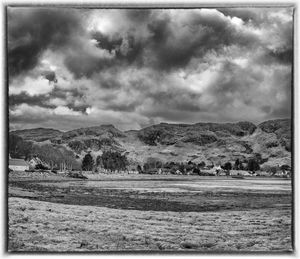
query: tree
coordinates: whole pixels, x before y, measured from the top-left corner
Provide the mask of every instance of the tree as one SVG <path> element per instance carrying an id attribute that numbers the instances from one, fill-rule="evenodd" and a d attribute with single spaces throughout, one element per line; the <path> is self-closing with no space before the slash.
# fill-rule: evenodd
<path id="1" fill-rule="evenodd" d="M 252 158 L 253 159 L 249 159 L 248 162 L 248 167 L 247 165 L 248 170 L 254 172 L 260 169 L 260 167 L 258 161 L 256 159 Z"/>
<path id="2" fill-rule="evenodd" d="M 291 170 L 291 167 L 289 165 L 285 164 L 281 166 L 280 167 L 281 170 L 286 170 L 284 171 L 288 170 Z"/>
<path id="3" fill-rule="evenodd" d="M 241 164 L 239 159 L 236 159 L 234 166 L 234 167 L 235 170 L 239 170 L 240 168 L 240 164 Z"/>
<path id="4" fill-rule="evenodd" d="M 82 164 L 82 170 L 87 171 L 92 171 L 94 166 L 94 162 L 93 158 L 89 152 L 88 155 L 87 153 L 83 159 Z"/>
<path id="5" fill-rule="evenodd" d="M 26 141 L 22 139 L 22 138 L 18 136 L 13 134 L 9 134 L 9 152 L 12 158 L 18 158 L 25 157 L 26 160 L 30 158 L 32 156 L 33 150 L 33 143 L 30 141 Z"/>
<path id="6" fill-rule="evenodd" d="M 101 156 L 97 156 L 96 161 L 96 166 L 99 167 L 103 167 L 103 161 Z"/>
<path id="7" fill-rule="evenodd" d="M 140 173 L 142 173 L 142 169 L 140 165 L 137 166 L 137 171 Z"/>
<path id="8" fill-rule="evenodd" d="M 230 175 L 230 171 L 232 168 L 232 166 L 230 162 L 229 162 L 225 163 L 225 165 L 223 167 L 223 168 L 226 172 L 226 175 Z"/>
<path id="9" fill-rule="evenodd" d="M 272 176 L 276 174 L 277 172 L 277 167 L 276 166 L 272 166 L 271 168 L 270 166 L 270 171 L 272 174 Z"/>
<path id="10" fill-rule="evenodd" d="M 185 165 L 181 162 L 179 166 L 179 168 L 178 168 L 181 173 L 185 173 Z"/>
<path id="11" fill-rule="evenodd" d="M 156 169 L 164 167 L 163 166 L 162 160 L 161 162 L 158 158 L 150 157 L 148 157 L 144 165 L 144 170 L 147 171 L 152 170 L 152 171 Z"/>
<path id="12" fill-rule="evenodd" d="M 225 169 L 223 170 L 230 171 L 232 168 L 232 166 L 230 162 L 226 162 L 228 163 L 225 163 L 223 167 Z"/>
<path id="13" fill-rule="evenodd" d="M 192 172 L 193 172 L 193 174 L 201 175 L 200 174 L 200 169 L 196 168 L 194 168 Z"/>
<path id="14" fill-rule="evenodd" d="M 201 162 L 197 165 L 201 168 L 204 168 L 206 164 L 205 163 L 204 161 Z"/>
<path id="15" fill-rule="evenodd" d="M 114 170 L 125 170 L 128 164 L 128 161 L 125 155 L 121 155 L 121 153 L 117 152 L 108 151 L 104 151 L 101 157 L 102 162 L 105 169 Z"/>

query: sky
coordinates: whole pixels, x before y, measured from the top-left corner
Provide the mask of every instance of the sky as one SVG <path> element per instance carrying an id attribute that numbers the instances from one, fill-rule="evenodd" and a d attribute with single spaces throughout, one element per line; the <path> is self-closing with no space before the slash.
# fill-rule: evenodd
<path id="1" fill-rule="evenodd" d="M 138 129 L 161 122 L 173 123 L 228 122 L 247 121 L 258 123 L 271 119 L 291 117 L 292 64 L 293 60 L 293 8 L 219 8 L 183 9 L 102 9 L 15 7 L 9 7 L 7 13 L 7 55 L 9 107 L 9 125 L 11 130 L 42 127 L 59 129 L 64 131 L 79 128 L 104 124 L 112 124 L 120 130 Z"/>

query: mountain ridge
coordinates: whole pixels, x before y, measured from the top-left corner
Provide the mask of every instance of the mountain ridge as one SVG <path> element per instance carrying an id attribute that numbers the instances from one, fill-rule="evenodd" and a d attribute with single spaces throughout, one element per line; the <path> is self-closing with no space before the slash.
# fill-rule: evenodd
<path id="1" fill-rule="evenodd" d="M 261 125 L 261 124 L 269 122 L 284 121 L 291 121 L 291 119 L 287 118 L 281 118 L 279 119 L 272 119 L 261 122 L 256 124 L 252 122 L 246 121 L 226 122 L 209 122 L 211 121 L 206 122 L 186 123 L 173 123 L 161 122 L 157 124 L 153 124 L 142 128 L 140 129 L 132 129 L 121 131 L 125 133 L 127 132 L 134 131 L 138 131 L 150 127 L 158 125 L 166 125 L 170 126 L 174 125 L 186 127 L 184 126 L 191 126 L 201 124 L 232 124 L 249 123 L 253 124 L 257 126 Z M 44 127 L 31 128 L 14 130 L 10 130 L 9 133 L 16 133 L 29 131 L 36 130 L 50 130 L 57 131 L 61 133 L 64 133 L 77 130 L 84 129 L 94 128 L 103 127 L 112 127 L 119 130 L 119 129 L 112 124 L 101 124 L 97 125 L 91 126 L 86 127 L 76 128 L 70 130 L 64 131 L 57 129 L 52 128 Z"/>
<path id="2" fill-rule="evenodd" d="M 10 132 L 10 135 L 21 137 L 24 141 L 32 142 L 34 147 L 53 149 L 64 154 L 69 154 L 73 153 L 72 158 L 75 162 L 80 163 L 84 155 L 89 151 L 95 157 L 103 152 L 108 150 L 117 151 L 126 155 L 132 165 L 144 163 L 150 156 L 165 161 L 177 161 L 182 162 L 191 161 L 198 162 L 203 161 L 215 163 L 223 163 L 226 161 L 233 161 L 236 159 L 245 159 L 258 154 L 264 160 L 266 164 L 282 163 L 291 164 L 291 119 L 266 120 L 258 125 L 246 121 L 242 121 L 235 123 L 207 123 L 201 122 L 193 124 L 176 124 L 162 123 L 153 125 L 137 130 L 122 131 L 110 124 L 81 128 L 64 132 L 53 129 L 31 129 L 15 131 Z"/>

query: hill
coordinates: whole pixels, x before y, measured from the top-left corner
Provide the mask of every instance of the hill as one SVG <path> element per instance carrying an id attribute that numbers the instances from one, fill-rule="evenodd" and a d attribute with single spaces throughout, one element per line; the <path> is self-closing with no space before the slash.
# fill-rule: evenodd
<path id="1" fill-rule="evenodd" d="M 270 120 L 257 125 L 250 122 L 226 123 L 169 124 L 163 123 L 144 128 L 140 130 L 132 130 L 124 132 L 119 130 L 112 125 L 104 125 L 77 129 L 66 132 L 50 129 L 41 129 L 23 130 L 10 132 L 10 135 L 19 137 L 23 141 L 31 143 L 34 148 L 39 147 L 39 152 L 43 153 L 40 149 L 47 149 L 51 153 L 59 152 L 63 159 L 66 154 L 68 154 L 68 159 L 80 164 L 84 155 L 89 151 L 96 158 L 97 155 L 101 155 L 104 150 L 117 151 L 127 156 L 129 163 L 133 166 L 145 162 L 150 158 L 156 158 L 164 162 L 183 162 L 192 161 L 196 163 L 203 161 L 207 164 L 211 163 L 215 164 L 224 163 L 228 161 L 234 162 L 237 159 L 244 160 L 255 156 L 259 158 L 262 164 L 271 165 L 291 164 L 291 122 L 288 118 L 279 120 Z M 9 147 L 11 153 L 15 147 L 10 143 Z M 48 160 L 46 154 L 44 159 Z"/>
<path id="2" fill-rule="evenodd" d="M 30 140 L 38 142 L 40 142 L 51 139 L 55 138 L 59 138 L 62 136 L 63 132 L 59 131 L 59 130 L 43 128 L 37 128 L 33 129 L 29 129 L 12 131 L 9 133 L 12 134 L 16 135 L 26 140 Z"/>

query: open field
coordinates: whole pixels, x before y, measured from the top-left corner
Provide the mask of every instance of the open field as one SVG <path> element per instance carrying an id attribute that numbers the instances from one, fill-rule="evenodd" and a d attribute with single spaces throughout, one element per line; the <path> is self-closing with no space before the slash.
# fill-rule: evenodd
<path id="1" fill-rule="evenodd" d="M 16 178 L 11 175 L 9 182 L 9 250 L 14 251 L 126 251 L 131 250 L 172 251 L 263 251 L 291 251 L 291 181 L 286 179 L 254 178 L 240 180 L 223 177 L 175 176 L 106 176 L 96 180 L 78 180 L 50 177 L 44 179 Z"/>

